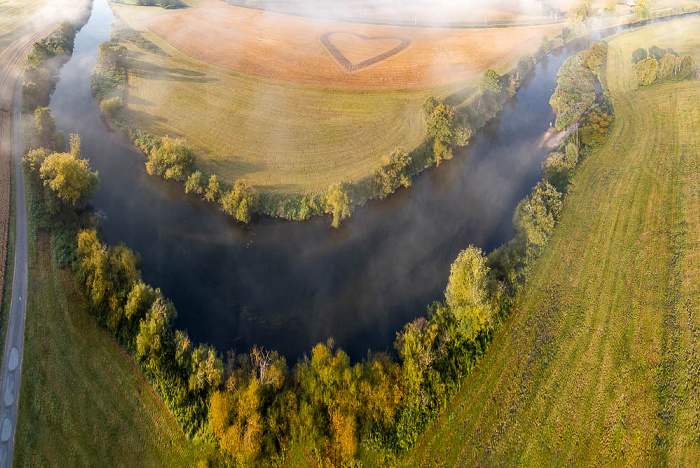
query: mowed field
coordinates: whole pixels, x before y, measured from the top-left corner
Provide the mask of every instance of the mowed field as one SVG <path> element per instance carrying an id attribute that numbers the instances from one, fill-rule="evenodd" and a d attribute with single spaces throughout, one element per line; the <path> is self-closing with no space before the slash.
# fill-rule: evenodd
<path id="1" fill-rule="evenodd" d="M 201 0 L 188 8 L 171 11 L 111 2 L 116 14 L 158 48 L 142 47 L 129 40 L 122 41 L 130 50 L 127 105 L 128 120 L 157 136 L 180 136 L 196 149 L 200 166 L 230 182 L 243 177 L 262 190 L 299 193 L 325 190 L 331 183 L 355 181 L 374 172 L 398 146 L 410 151 L 423 140 L 426 130 L 421 107 L 427 96 L 461 96 L 452 104 L 459 104 L 475 93 L 484 70 L 491 67 L 503 73 L 513 68 L 523 54 L 537 50 L 544 35 L 552 36 L 561 31 L 561 26 L 477 30 L 404 28 L 326 21 L 236 7 L 217 0 Z"/>
<path id="2" fill-rule="evenodd" d="M 680 54 L 691 54 L 700 62 L 700 18 L 689 18 L 624 33 L 610 41 L 607 77 L 617 118 L 605 146 L 584 162 L 576 177 L 561 220 L 520 301 L 518 310 L 496 339 L 483 362 L 440 418 L 433 423 L 412 453 L 401 461 L 409 466 L 558 466 L 562 465 L 693 466 L 700 465 L 700 149 L 700 81 L 660 84 L 637 90 L 630 54 L 638 47 L 671 47 Z"/>
<path id="3" fill-rule="evenodd" d="M 116 467 L 194 467 L 206 454 L 203 448 L 188 441 L 179 426 L 131 358 L 87 311 L 87 303 L 76 289 L 71 270 L 56 270 L 52 264 L 48 235 L 41 234 L 29 267 L 29 301 L 27 305 L 25 344 L 15 450 L 15 467 L 31 467 L 107 466 Z"/>
<path id="4" fill-rule="evenodd" d="M 50 11 L 55 13 L 55 9 L 51 5 L 56 4 L 56 0 L 2 0 L 0 3 L 0 53 L 15 39 L 18 38 L 20 33 L 27 30 L 30 27 L 48 17 Z"/>

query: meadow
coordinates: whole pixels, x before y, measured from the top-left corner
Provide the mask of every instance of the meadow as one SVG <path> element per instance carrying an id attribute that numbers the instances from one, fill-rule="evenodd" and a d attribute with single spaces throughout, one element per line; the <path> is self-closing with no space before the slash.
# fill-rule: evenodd
<path id="1" fill-rule="evenodd" d="M 103 466 L 109 459 L 109 466 L 121 467 L 146 466 L 192 467 L 206 455 L 206 448 L 188 441 L 178 424 L 130 356 L 95 320 L 87 311 L 87 302 L 75 286 L 72 272 L 68 269 L 60 270 L 53 264 L 48 234 L 40 234 L 30 256 L 28 288 L 32 293 L 27 304 L 26 330 L 19 412 L 15 445 L 15 466 Z"/>
<path id="2" fill-rule="evenodd" d="M 498 335 L 482 363 L 412 451 L 399 463 L 406 466 L 583 465 L 647 465 L 696 466 L 700 459 L 700 430 L 697 425 L 700 396 L 698 361 L 700 309 L 700 199 L 700 83 L 696 81 L 663 84 L 637 89 L 631 54 L 637 47 L 671 47 L 680 55 L 689 55 L 700 61 L 700 18 L 690 18 L 623 33 L 609 41 L 607 76 L 616 118 L 605 145 L 584 162 L 567 197 L 564 213 L 519 302 L 516 312 Z"/>
<path id="3" fill-rule="evenodd" d="M 323 192 L 334 182 L 356 182 L 383 165 L 398 146 L 410 152 L 424 140 L 427 131 L 421 107 L 429 96 L 446 97 L 452 106 L 462 104 L 476 93 L 484 69 L 493 68 L 502 74 L 512 69 L 523 54 L 537 51 L 543 36 L 559 34 L 562 25 L 494 30 L 464 30 L 405 28 L 355 24 L 295 17 L 230 6 L 222 2 L 203 1 L 173 12 L 112 2 L 114 11 L 141 40 L 119 40 L 129 49 L 126 115 L 129 122 L 155 136 L 182 136 L 197 154 L 197 165 L 230 183 L 242 177 L 261 190 L 285 193 Z M 351 63 L 361 63 L 397 46 L 403 38 L 411 43 L 408 47 L 374 64 L 349 72 L 322 43 L 323 34 L 335 33 L 330 39 Z M 385 39 L 364 40 L 358 35 Z"/>

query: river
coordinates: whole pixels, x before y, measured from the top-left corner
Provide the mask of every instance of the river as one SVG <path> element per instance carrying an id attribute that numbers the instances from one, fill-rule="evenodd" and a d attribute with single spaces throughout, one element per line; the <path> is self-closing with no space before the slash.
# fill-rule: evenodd
<path id="1" fill-rule="evenodd" d="M 183 185 L 147 175 L 143 156 L 126 138 L 103 123 L 99 107 L 92 98 L 90 84 L 99 44 L 107 39 L 114 18 L 106 0 L 95 0 L 91 18 L 76 36 L 74 55 L 63 68 L 50 104 L 59 129 L 82 136 L 83 154 L 99 172 L 102 184 L 93 204 L 105 216 L 101 234 L 109 244 L 123 242 L 141 254 L 143 278 L 173 301 L 178 311 L 176 327 L 186 329 L 193 340 L 211 343 L 221 351 L 232 349 L 242 353 L 255 345 L 277 350 L 291 361 L 309 352 L 312 346 L 331 337 L 355 359 L 361 359 L 369 349 L 379 351 L 391 349 L 396 333 L 408 322 L 425 313 L 427 304 L 442 298 L 450 267 L 460 250 L 473 243 L 489 252 L 512 237 L 512 216 L 516 205 L 540 179 L 540 165 L 548 152 L 539 145 L 555 116 L 547 102 L 556 83 L 556 71 L 568 56 L 588 46 L 584 43 L 558 52 L 537 65 L 533 73 L 499 117 L 478 133 L 468 148 L 457 151 L 454 158 L 418 176 L 410 189 L 402 189 L 386 200 L 357 209 L 338 231 L 329 227 L 329 219 L 317 218 L 303 223 L 264 218 L 244 228 L 219 211 L 216 206 L 184 193 Z"/>

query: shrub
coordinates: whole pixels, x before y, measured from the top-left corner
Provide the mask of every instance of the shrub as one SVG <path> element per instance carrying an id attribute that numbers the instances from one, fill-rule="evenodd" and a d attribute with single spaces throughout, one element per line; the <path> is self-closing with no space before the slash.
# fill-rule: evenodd
<path id="1" fill-rule="evenodd" d="M 348 187 L 344 184 L 334 184 L 329 189 L 326 198 L 326 204 L 332 215 L 332 221 L 331 225 L 336 228 L 340 226 L 341 221 L 350 216 L 352 212 L 352 207 L 350 198 L 348 194 Z"/>
<path id="2" fill-rule="evenodd" d="M 235 217 L 239 221 L 245 223 L 249 223 L 251 219 L 251 214 L 257 211 L 259 204 L 259 194 L 257 190 L 248 184 L 245 180 L 240 179 L 235 182 L 233 189 L 222 197 L 220 201 L 223 211 L 230 215 Z"/>
<path id="3" fill-rule="evenodd" d="M 152 175 L 159 175 L 169 179 L 184 181 L 192 171 L 194 163 L 194 153 L 190 148 L 186 146 L 183 140 L 164 137 L 161 141 L 159 146 L 154 148 L 150 153 L 146 164 L 147 172 Z"/>
<path id="4" fill-rule="evenodd" d="M 108 98 L 104 100 L 100 103 L 100 107 L 104 115 L 111 119 L 115 118 L 123 108 L 123 100 L 119 97 Z"/>
<path id="5" fill-rule="evenodd" d="M 203 194 L 205 190 L 206 186 L 206 178 L 199 169 L 190 175 L 187 180 L 185 186 L 185 192 L 190 193 Z"/>
<path id="6" fill-rule="evenodd" d="M 208 201 L 214 201 L 218 200 L 221 195 L 221 187 L 216 175 L 211 175 L 208 182 L 206 187 L 204 190 L 204 199 Z"/>
<path id="7" fill-rule="evenodd" d="M 382 199 L 396 191 L 400 186 L 409 187 L 411 184 L 411 177 L 409 172 L 411 163 L 409 156 L 402 149 L 397 149 L 391 157 L 389 163 L 375 173 L 375 185 L 376 183 L 379 198 Z"/>

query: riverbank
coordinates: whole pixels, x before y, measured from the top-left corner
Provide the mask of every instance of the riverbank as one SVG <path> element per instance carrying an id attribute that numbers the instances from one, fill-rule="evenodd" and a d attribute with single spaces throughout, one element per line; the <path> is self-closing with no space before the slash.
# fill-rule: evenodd
<path id="1" fill-rule="evenodd" d="M 697 206 L 700 90 L 699 81 L 667 84 L 637 89 L 631 54 L 637 47 L 664 46 L 700 59 L 699 18 L 688 18 L 622 33 L 609 42 L 607 77 L 616 117 L 605 145 L 587 159 L 574 179 L 560 223 L 526 287 L 514 317 L 498 335 L 483 363 L 402 464 L 413 465 L 417 460 L 442 459 L 448 465 L 574 464 L 697 465 L 699 452 L 695 413 L 699 396 L 695 387 L 684 383 L 697 379 L 693 364 L 698 342 L 691 330 L 698 325 L 698 210 Z"/>

